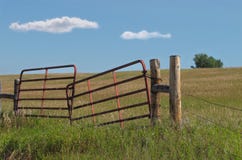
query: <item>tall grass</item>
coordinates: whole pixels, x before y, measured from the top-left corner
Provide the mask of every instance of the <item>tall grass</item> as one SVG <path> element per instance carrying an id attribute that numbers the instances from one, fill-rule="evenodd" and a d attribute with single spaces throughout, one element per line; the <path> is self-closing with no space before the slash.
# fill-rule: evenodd
<path id="1" fill-rule="evenodd" d="M 168 96 L 162 93 L 161 106 L 161 123 L 155 127 L 149 126 L 149 119 L 145 119 L 129 122 L 123 130 L 117 125 L 113 125 L 102 127 L 96 127 L 85 121 L 78 121 L 71 126 L 67 120 L 49 119 L 35 119 L 12 116 L 12 102 L 8 100 L 3 100 L 2 107 L 4 114 L 0 122 L 0 158 L 5 159 L 106 159 L 198 159 L 217 159 L 238 159 L 242 159 L 242 141 L 241 137 L 242 131 L 242 115 L 241 111 L 242 107 L 241 99 L 242 95 L 242 68 L 236 68 L 232 69 L 206 69 L 182 70 L 182 97 L 183 125 L 181 130 L 177 130 L 172 124 L 169 117 Z M 12 92 L 13 88 L 13 79 L 17 76 L 0 76 L 3 84 L 3 92 Z M 163 83 L 168 83 L 168 71 L 164 70 L 160 72 L 163 77 Z M 240 110 L 234 110 L 228 107 L 234 107 Z M 225 106 L 216 105 L 216 103 L 222 104 Z M 130 71 L 126 74 L 132 74 Z M 121 76 L 125 76 L 124 72 Z"/>
<path id="2" fill-rule="evenodd" d="M 87 126 L 84 124 L 75 125 L 71 126 L 65 123 L 49 121 L 47 125 L 45 120 L 27 120 L 21 127 L 17 128 L 13 127 L 1 134 L 0 149 L 0 154 L 2 158 L 25 159 L 110 159 L 240 159 L 241 155 L 241 134 L 213 125 L 208 125 L 197 121 L 193 126 L 187 126 L 179 131 L 175 130 L 170 124 L 165 122 L 161 125 L 153 128 L 146 126 L 134 125 L 124 129 L 114 126 L 97 128 L 92 126 Z"/>

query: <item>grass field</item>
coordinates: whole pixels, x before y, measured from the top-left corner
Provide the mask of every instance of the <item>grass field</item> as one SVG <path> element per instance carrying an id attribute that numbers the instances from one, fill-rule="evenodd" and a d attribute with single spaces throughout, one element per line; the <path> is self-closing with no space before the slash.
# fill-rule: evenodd
<path id="1" fill-rule="evenodd" d="M 242 159 L 242 100 L 242 68 L 228 68 L 223 69 L 194 69 L 182 70 L 182 118 L 183 120 L 182 129 L 176 130 L 170 121 L 169 110 L 168 95 L 162 93 L 161 104 L 161 121 L 155 128 L 149 125 L 149 119 L 145 119 L 129 122 L 122 130 L 118 124 L 101 127 L 96 127 L 87 121 L 78 121 L 71 126 L 68 120 L 50 119 L 38 119 L 18 117 L 14 117 L 12 113 L 13 103 L 8 100 L 2 100 L 2 112 L 0 124 L 0 155 L 1 159 L 120 159 L 124 160 L 143 159 L 193 159 L 210 160 L 225 159 L 238 160 Z M 2 93 L 13 93 L 13 80 L 19 76 L 13 75 L 1 75 L 0 79 L 2 83 Z M 162 70 L 161 72 L 163 83 L 168 84 L 168 70 Z M 140 82 L 135 82 L 128 87 L 122 87 L 123 91 L 129 89 L 139 86 Z M 135 72 L 121 72 L 119 77 L 126 77 L 137 73 Z M 98 81 L 101 85 L 106 83 L 106 78 L 104 77 Z M 90 74 L 79 74 L 78 77 L 82 79 Z M 103 119 L 111 118 L 109 115 Z M 138 98 L 133 101 L 140 100 Z M 140 112 L 136 110 L 132 112 Z"/>

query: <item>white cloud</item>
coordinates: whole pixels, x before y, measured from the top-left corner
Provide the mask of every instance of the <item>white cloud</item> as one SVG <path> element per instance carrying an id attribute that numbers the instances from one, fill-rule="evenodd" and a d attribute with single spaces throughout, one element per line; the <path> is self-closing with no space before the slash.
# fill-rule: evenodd
<path id="1" fill-rule="evenodd" d="M 9 27 L 10 29 L 18 31 L 32 31 L 30 30 L 37 31 L 53 33 L 61 33 L 70 32 L 74 29 L 76 28 L 83 29 L 89 29 L 94 28 L 94 29 L 99 27 L 97 22 L 89 21 L 85 19 L 81 19 L 76 17 L 69 17 L 65 16 L 65 17 L 49 19 L 42 21 L 34 21 L 26 23 L 20 24 L 17 22 L 12 23 Z"/>
<path id="2" fill-rule="evenodd" d="M 137 33 L 129 31 L 127 31 L 123 32 L 121 36 L 119 36 L 123 39 L 128 40 L 135 39 L 144 40 L 154 38 L 158 38 L 169 39 L 173 36 L 169 33 L 165 34 L 162 34 L 158 32 L 148 32 L 145 30 L 143 30 Z"/>

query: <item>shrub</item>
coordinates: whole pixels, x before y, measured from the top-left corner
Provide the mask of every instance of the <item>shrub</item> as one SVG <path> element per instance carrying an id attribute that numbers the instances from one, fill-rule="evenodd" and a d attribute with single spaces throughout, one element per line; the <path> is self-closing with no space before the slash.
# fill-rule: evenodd
<path id="1" fill-rule="evenodd" d="M 194 62 L 196 66 L 196 68 L 221 68 L 223 67 L 223 63 L 219 58 L 218 60 L 211 56 L 206 55 L 208 54 L 201 53 L 200 54 L 196 54 L 193 60 L 194 60 Z M 192 68 L 194 68 L 193 66 Z"/>

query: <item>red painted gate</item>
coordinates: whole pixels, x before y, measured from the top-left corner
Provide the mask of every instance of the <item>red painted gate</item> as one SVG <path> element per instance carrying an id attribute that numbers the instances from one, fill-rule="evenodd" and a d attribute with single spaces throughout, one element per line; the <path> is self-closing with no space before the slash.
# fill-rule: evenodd
<path id="1" fill-rule="evenodd" d="M 16 105 L 14 106 L 14 110 L 16 114 L 20 114 L 29 117 L 37 117 L 60 118 L 70 118 L 69 109 L 66 103 L 67 100 L 66 95 L 66 88 L 67 84 L 75 82 L 76 78 L 76 65 L 64 65 L 62 66 L 55 66 L 51 67 L 39 68 L 26 69 L 21 71 L 17 93 Z M 71 95 L 75 95 L 74 94 L 75 89 L 71 87 L 72 91 Z"/>
<path id="2" fill-rule="evenodd" d="M 97 125 L 106 125 L 116 123 L 120 123 L 121 127 L 123 127 L 125 121 L 129 121 L 137 119 L 146 118 L 150 118 L 150 99 L 148 83 L 146 66 L 142 60 L 138 60 L 133 62 L 114 68 L 98 74 L 93 75 L 88 77 L 69 84 L 66 88 L 67 101 L 68 107 L 70 110 L 70 120 L 71 122 L 83 119 L 87 122 L 88 120 Z M 133 67 L 137 69 L 138 66 L 143 71 L 129 72 L 127 71 Z"/>

